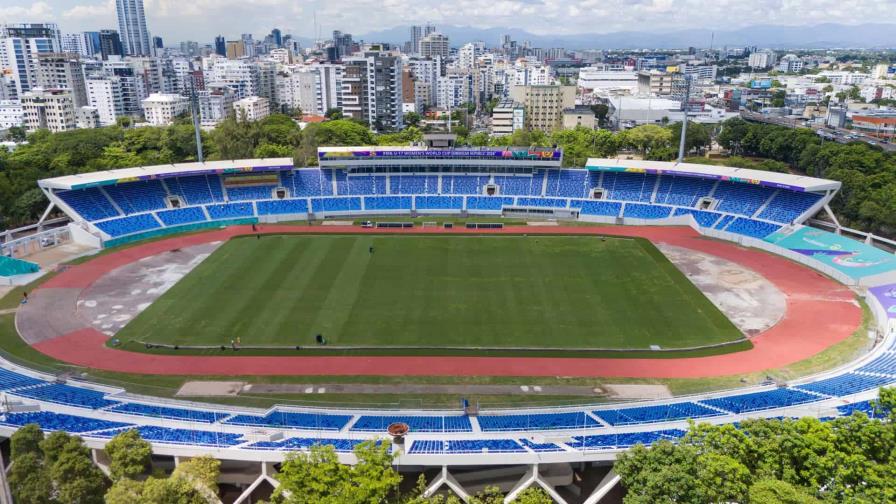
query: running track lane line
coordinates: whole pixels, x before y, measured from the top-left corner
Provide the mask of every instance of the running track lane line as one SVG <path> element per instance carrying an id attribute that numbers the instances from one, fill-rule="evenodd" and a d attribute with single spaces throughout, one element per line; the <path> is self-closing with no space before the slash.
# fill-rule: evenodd
<path id="1" fill-rule="evenodd" d="M 754 372 L 783 366 L 805 359 L 850 336 L 860 326 L 862 313 L 849 289 L 808 268 L 778 256 L 703 237 L 688 227 L 557 227 L 524 228 L 524 234 L 553 234 L 637 236 L 715 255 L 743 265 L 764 276 L 781 290 L 787 298 L 787 311 L 779 323 L 753 338 L 754 348 L 748 351 L 716 356 L 673 359 L 616 359 L 594 358 L 370 356 L 224 356 L 160 355 L 131 352 L 105 347 L 107 336 L 91 328 L 85 328 L 36 344 L 38 350 L 57 359 L 89 368 L 128 373 L 170 375 L 317 375 L 442 376 L 526 376 L 688 378 L 721 376 Z M 236 226 L 209 232 L 166 239 L 117 251 L 70 268 L 45 283 L 41 288 L 68 287 L 85 288 L 109 271 L 142 258 L 174 249 L 251 233 L 249 226 Z M 300 226 L 266 225 L 261 227 L 263 233 L 311 233 L 470 234 L 521 234 L 521 228 L 482 230 L 424 228 L 367 230 L 352 226 Z"/>

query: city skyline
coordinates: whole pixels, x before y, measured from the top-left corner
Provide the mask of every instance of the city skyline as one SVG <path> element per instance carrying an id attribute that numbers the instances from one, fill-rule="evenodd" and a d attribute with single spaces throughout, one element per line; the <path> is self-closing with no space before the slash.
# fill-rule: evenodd
<path id="1" fill-rule="evenodd" d="M 193 40 L 212 41 L 219 33 L 231 38 L 243 33 L 264 34 L 276 27 L 295 36 L 310 39 L 327 38 L 332 30 L 337 29 L 360 36 L 406 26 L 433 23 L 439 26 L 468 26 L 474 29 L 496 29 L 511 28 L 537 35 L 577 35 L 614 33 L 634 30 L 668 32 L 685 29 L 707 29 L 730 30 L 756 25 L 807 26 L 831 22 L 849 25 L 867 22 L 896 23 L 896 11 L 888 0 L 864 0 L 848 4 L 827 0 L 813 3 L 810 10 L 801 2 L 781 2 L 773 0 L 732 5 L 692 0 L 683 6 L 668 0 L 614 1 L 598 3 L 594 0 L 563 2 L 556 0 L 507 0 L 486 4 L 465 0 L 452 5 L 409 3 L 404 0 L 391 0 L 385 3 L 362 0 L 347 2 L 316 2 L 301 4 L 284 0 L 252 0 L 248 2 L 208 2 L 203 0 L 186 4 L 165 0 L 146 0 L 145 7 L 149 32 L 168 41 Z M 0 8 L 0 23 L 21 22 L 54 22 L 59 24 L 63 34 L 117 27 L 114 1 L 55 0 L 32 2 L 13 0 L 12 4 Z M 757 18 L 755 12 L 762 12 L 762 18 Z"/>

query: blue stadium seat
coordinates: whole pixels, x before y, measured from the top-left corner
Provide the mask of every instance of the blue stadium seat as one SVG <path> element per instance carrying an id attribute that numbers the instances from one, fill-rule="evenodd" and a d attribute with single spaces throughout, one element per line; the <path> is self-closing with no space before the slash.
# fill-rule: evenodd
<path id="1" fill-rule="evenodd" d="M 794 191 L 781 189 L 775 196 L 768 205 L 757 217 L 783 223 L 790 223 L 794 221 L 822 198 L 822 195 L 811 193 Z"/>
<path id="2" fill-rule="evenodd" d="M 519 197 L 517 200 L 517 206 L 537 207 L 554 208 L 567 208 L 568 199 L 553 198 Z"/>
<path id="3" fill-rule="evenodd" d="M 166 179 L 165 183 L 171 193 L 180 196 L 186 205 L 200 205 L 217 202 L 223 202 L 224 198 L 220 178 L 216 175 L 192 175 L 194 176 L 174 177 Z"/>
<path id="4" fill-rule="evenodd" d="M 467 196 L 467 210 L 489 210 L 500 211 L 505 206 L 509 206 L 513 205 L 513 197 L 486 196 Z"/>
<path id="5" fill-rule="evenodd" d="M 561 430 L 603 427 L 599 422 L 582 412 L 567 412 L 562 413 L 527 414 L 511 415 L 479 415 L 478 420 L 482 431 L 486 432 L 497 431 Z"/>
<path id="6" fill-rule="evenodd" d="M 451 209 L 461 210 L 463 207 L 463 196 L 417 196 L 415 200 L 416 208 L 420 210 Z"/>
<path id="7" fill-rule="evenodd" d="M 778 230 L 781 226 L 760 221 L 738 217 L 728 225 L 725 231 L 744 235 L 760 239 L 773 233 Z"/>
<path id="8" fill-rule="evenodd" d="M 494 182 L 499 188 L 499 193 L 502 195 L 527 196 L 540 196 L 542 190 L 543 176 L 494 176 Z"/>
<path id="9" fill-rule="evenodd" d="M 540 453 L 545 452 L 556 452 L 565 451 L 561 447 L 556 444 L 548 442 L 537 443 L 534 441 L 524 438 L 519 439 L 519 441 L 524 447 L 528 448 L 532 451 Z"/>
<path id="10" fill-rule="evenodd" d="M 227 196 L 230 201 L 247 201 L 265 199 L 271 199 L 276 186 L 272 185 L 258 185 L 254 186 L 235 186 L 226 188 Z"/>
<path id="11" fill-rule="evenodd" d="M 846 416 L 851 415 L 855 412 L 861 412 L 872 418 L 884 418 L 890 414 L 889 410 L 880 406 L 874 406 L 876 401 L 866 400 L 858 402 L 842 405 L 837 407 L 838 413 Z"/>
<path id="12" fill-rule="evenodd" d="M 412 196 L 370 196 L 364 198 L 364 208 L 369 211 L 386 210 L 405 210 L 410 211 L 412 206 Z"/>
<path id="13" fill-rule="evenodd" d="M 660 431 L 608 434 L 593 435 L 585 436 L 574 436 L 571 441 L 566 443 L 570 447 L 580 450 L 594 450 L 618 448 L 626 448 L 634 446 L 638 444 L 649 445 L 657 441 L 664 440 L 674 441 L 685 435 L 685 431 L 677 429 L 670 429 Z"/>
<path id="14" fill-rule="evenodd" d="M 604 421 L 613 426 L 670 421 L 675 421 L 693 418 L 701 418 L 724 415 L 724 413 L 693 402 L 681 402 L 668 404 L 594 411 L 593 413 Z"/>
<path id="15" fill-rule="evenodd" d="M 581 210 L 581 214 L 586 215 L 592 215 L 616 217 L 618 216 L 621 210 L 622 204 L 617 202 L 611 202 L 595 200 L 582 202 Z"/>
<path id="16" fill-rule="evenodd" d="M 66 191 L 62 191 L 55 193 L 75 211 L 87 220 L 94 221 L 121 215 L 115 208 L 107 197 L 97 188 L 88 188 Z"/>
<path id="17" fill-rule="evenodd" d="M 241 434 L 211 431 L 151 426 L 139 426 L 137 429 L 143 439 L 149 441 L 170 444 L 222 447 L 234 446 L 243 443 Z M 127 429 L 117 429 L 94 433 L 90 436 L 102 438 L 111 438 Z"/>
<path id="18" fill-rule="evenodd" d="M 417 440 L 413 442 L 408 453 L 415 454 L 430 454 L 453 453 L 457 454 L 468 453 L 483 453 L 487 451 L 489 453 L 523 453 L 527 451 L 517 442 L 511 439 L 493 439 L 489 440 Z"/>
<path id="19" fill-rule="evenodd" d="M 489 177 L 485 176 L 463 175 L 444 175 L 442 178 L 442 194 L 449 194 L 474 195 L 481 195 L 483 192 L 483 186 L 488 183 Z"/>
<path id="20" fill-rule="evenodd" d="M 364 440 L 356 439 L 320 438 L 303 438 L 293 437 L 278 441 L 263 441 L 250 444 L 244 447 L 248 449 L 263 450 L 306 450 L 315 445 L 329 445 L 334 447 L 335 451 L 340 452 L 352 452 L 357 445 L 365 441 Z"/>
<path id="21" fill-rule="evenodd" d="M 130 426 L 131 424 L 45 411 L 38 411 L 34 412 L 8 413 L 0 415 L 0 424 L 18 427 L 34 423 L 39 425 L 42 430 L 49 431 L 55 431 L 59 430 L 71 433 L 81 433 L 100 430 L 118 429 Z"/>
<path id="22" fill-rule="evenodd" d="M 240 203 L 212 204 L 205 207 L 212 220 L 231 219 L 245 217 L 251 217 L 254 215 L 252 203 L 242 202 Z"/>
<path id="23" fill-rule="evenodd" d="M 854 373 L 847 373 L 841 375 L 803 385 L 797 385 L 798 389 L 814 392 L 830 396 L 844 396 L 878 388 L 885 385 L 896 382 L 896 378 L 892 377 Z"/>
<path id="24" fill-rule="evenodd" d="M 664 175 L 660 177 L 660 183 L 657 189 L 654 201 L 655 203 L 689 207 L 695 206 L 701 197 L 707 197 L 715 184 L 715 180 L 703 179 L 704 178 Z"/>
<path id="25" fill-rule="evenodd" d="M 63 384 L 54 383 L 36 387 L 23 389 L 18 389 L 9 393 L 22 397 L 43 401 L 90 409 L 99 409 L 118 404 L 117 401 L 108 400 L 104 398 L 106 394 L 102 392 L 84 388 Z"/>
<path id="26" fill-rule="evenodd" d="M 773 193 L 774 189 L 758 185 L 724 181 L 719 183 L 713 196 L 719 203 L 716 209 L 717 211 L 737 214 L 748 216 L 752 216 Z"/>
<path id="27" fill-rule="evenodd" d="M 773 390 L 722 397 L 699 401 L 703 404 L 718 408 L 735 413 L 741 413 L 786 407 L 821 400 L 818 396 L 794 389 L 783 388 Z"/>
<path id="28" fill-rule="evenodd" d="M 228 424 L 267 427 L 292 427 L 316 430 L 328 430 L 337 431 L 342 429 L 352 417 L 347 415 L 289 412 L 276 410 L 264 416 L 238 415 L 223 421 Z"/>
<path id="29" fill-rule="evenodd" d="M 438 194 L 438 176 L 404 175 L 392 175 L 390 178 L 390 194 L 406 194 L 410 195 L 419 194 Z"/>
<path id="30" fill-rule="evenodd" d="M 0 368 L 0 390 L 9 390 L 22 387 L 28 387 L 47 383 L 47 382 L 8 370 Z"/>
<path id="31" fill-rule="evenodd" d="M 157 220 L 150 214 L 140 214 L 98 222 L 95 225 L 100 229 L 113 237 L 121 236 L 162 227 Z"/>
<path id="32" fill-rule="evenodd" d="M 700 227 L 712 227 L 715 222 L 722 216 L 716 212 L 686 208 L 676 208 L 674 214 L 675 216 L 682 215 L 692 215 Z"/>
<path id="33" fill-rule="evenodd" d="M 556 196 L 570 198 L 583 198 L 587 197 L 590 189 L 588 185 L 588 172 L 585 170 L 573 169 L 565 169 L 561 170 L 547 170 L 547 184 L 545 190 L 545 196 Z"/>
<path id="34" fill-rule="evenodd" d="M 896 352 L 885 352 L 873 360 L 859 368 L 858 371 L 885 374 L 896 376 Z"/>
<path id="35" fill-rule="evenodd" d="M 312 209 L 314 213 L 321 212 L 361 211 L 361 197 L 348 197 L 338 198 L 334 197 L 332 198 L 316 198 L 312 199 Z"/>
<path id="36" fill-rule="evenodd" d="M 126 214 L 131 214 L 154 210 L 165 209 L 167 193 L 159 180 L 149 180 L 147 181 L 136 181 L 104 186 L 104 189 L 109 196 Z"/>
<path id="37" fill-rule="evenodd" d="M 471 422 L 467 416 L 425 416 L 403 415 L 383 416 L 365 415 L 358 418 L 350 429 L 352 431 L 385 433 L 388 426 L 393 423 L 400 422 L 407 424 L 411 432 L 472 432 Z"/>
<path id="38" fill-rule="evenodd" d="M 173 226 L 197 222 L 207 221 L 207 219 L 201 208 L 197 207 L 187 207 L 175 209 L 165 210 L 156 212 L 156 214 L 163 223 L 167 226 Z"/>
<path id="39" fill-rule="evenodd" d="M 304 214 L 308 213 L 308 204 L 306 199 L 285 199 L 281 200 L 265 200 L 256 202 L 257 210 L 259 215 L 296 214 Z"/>
<path id="40" fill-rule="evenodd" d="M 333 195 L 332 185 L 321 170 L 314 168 L 307 169 L 299 169 L 289 172 L 284 172 L 281 176 L 281 180 L 284 186 L 290 189 L 290 192 L 293 197 L 303 197 L 322 196 Z"/>
<path id="41" fill-rule="evenodd" d="M 660 219 L 669 217 L 673 207 L 665 207 L 656 205 L 633 203 L 626 203 L 623 216 L 631 218 L 650 219 Z"/>
<path id="42" fill-rule="evenodd" d="M 656 176 L 636 173 L 610 172 L 605 172 L 603 178 L 603 187 L 607 193 L 606 198 L 612 200 L 618 200 L 638 202 L 649 202 L 656 182 Z"/>
<path id="43" fill-rule="evenodd" d="M 180 408 L 148 404 L 127 402 L 108 409 L 110 411 L 135 415 L 159 418 L 163 418 L 193 422 L 212 423 L 219 421 L 229 416 L 231 414 L 220 412 Z"/>

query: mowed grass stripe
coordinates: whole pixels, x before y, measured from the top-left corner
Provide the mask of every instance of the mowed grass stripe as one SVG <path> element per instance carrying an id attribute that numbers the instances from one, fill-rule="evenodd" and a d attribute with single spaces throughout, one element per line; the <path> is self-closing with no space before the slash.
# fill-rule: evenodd
<path id="1" fill-rule="evenodd" d="M 243 344 L 311 345 L 315 334 L 323 333 L 332 344 L 384 346 L 392 345 L 576 347 L 645 349 L 654 344 L 671 349 L 738 340 L 742 335 L 680 271 L 646 240 L 563 236 L 318 236 L 284 235 L 230 240 L 121 331 L 120 339 L 187 344 L 227 344 L 239 335 Z"/>

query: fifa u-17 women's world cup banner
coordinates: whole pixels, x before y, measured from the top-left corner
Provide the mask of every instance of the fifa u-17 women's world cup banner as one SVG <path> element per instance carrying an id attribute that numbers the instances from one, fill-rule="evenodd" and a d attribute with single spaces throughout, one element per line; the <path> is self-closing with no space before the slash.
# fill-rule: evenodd
<path id="1" fill-rule="evenodd" d="M 507 148 L 505 149 L 419 149 L 397 150 L 354 150 L 322 151 L 318 153 L 320 159 L 354 159 L 377 158 L 431 158 L 454 159 L 511 159 L 534 160 L 559 160 L 561 156 L 561 149 L 531 149 Z"/>

